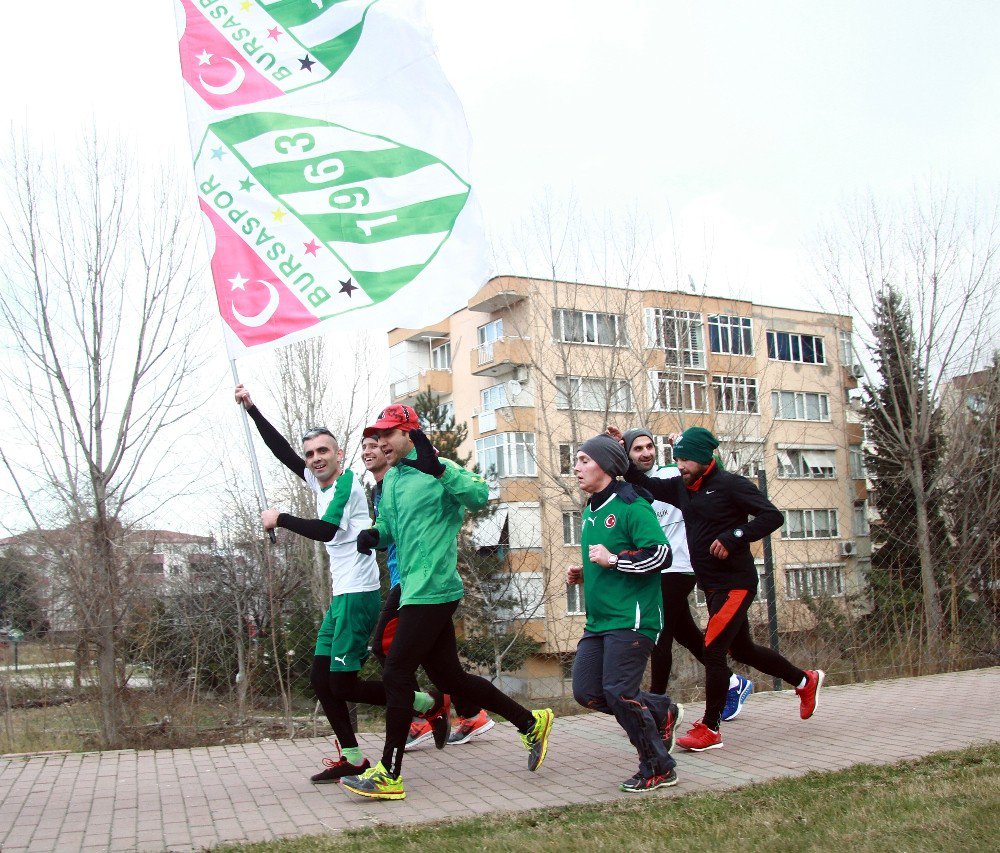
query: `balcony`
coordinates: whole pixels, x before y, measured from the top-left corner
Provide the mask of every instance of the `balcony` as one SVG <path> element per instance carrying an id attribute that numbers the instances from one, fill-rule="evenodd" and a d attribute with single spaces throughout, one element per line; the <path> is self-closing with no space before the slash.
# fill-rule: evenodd
<path id="1" fill-rule="evenodd" d="M 452 394 L 452 375 L 450 370 L 442 370 L 424 369 L 397 381 L 390 383 L 390 395 L 393 403 L 412 406 L 417 395 L 428 390 L 439 396 L 444 396 Z"/>
<path id="2" fill-rule="evenodd" d="M 507 309 L 526 298 L 528 284 L 527 280 L 501 276 L 491 280 L 485 285 L 469 300 L 468 306 L 471 311 L 491 313 L 500 310 Z"/>
<path id="3" fill-rule="evenodd" d="M 473 439 L 481 437 L 485 434 L 489 434 L 497 430 L 504 432 L 535 432 L 537 425 L 537 409 L 533 406 L 514 406 L 508 405 L 489 410 L 477 410 L 473 413 L 474 417 Z"/>
<path id="4" fill-rule="evenodd" d="M 473 348 L 470 355 L 470 370 L 473 375 L 496 377 L 515 371 L 517 367 L 531 364 L 530 339 L 515 337 L 504 337 L 492 342 L 483 344 Z"/>

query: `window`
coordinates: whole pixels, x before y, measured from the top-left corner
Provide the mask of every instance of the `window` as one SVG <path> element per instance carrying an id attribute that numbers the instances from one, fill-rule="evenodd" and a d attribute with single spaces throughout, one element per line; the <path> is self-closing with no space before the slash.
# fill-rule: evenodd
<path id="1" fill-rule="evenodd" d="M 573 585 L 567 585 L 566 589 L 567 593 L 567 615 L 580 615 L 585 614 L 585 603 L 584 588 L 583 584 L 577 584 Z"/>
<path id="2" fill-rule="evenodd" d="M 508 405 L 506 390 L 506 385 L 502 383 L 486 388 L 481 391 L 481 411 L 485 412 L 492 411 L 499 407 Z"/>
<path id="3" fill-rule="evenodd" d="M 792 448 L 784 449 L 779 448 L 777 452 L 778 470 L 778 477 L 795 479 L 799 478 L 832 479 L 836 478 L 835 461 L 835 450 L 821 450 L 799 449 Z"/>
<path id="4" fill-rule="evenodd" d="M 569 409 L 595 411 L 629 411 L 633 410 L 631 389 L 627 381 L 594 377 L 556 376 L 556 408 L 561 409 Z"/>
<path id="5" fill-rule="evenodd" d="M 768 330 L 766 334 L 768 357 L 773 360 L 796 362 L 812 364 L 825 364 L 823 337 Z"/>
<path id="6" fill-rule="evenodd" d="M 793 600 L 807 597 L 812 598 L 820 596 L 844 596 L 843 568 L 838 564 L 809 564 L 807 565 L 786 567 L 786 595 L 788 599 Z"/>
<path id="7" fill-rule="evenodd" d="M 479 327 L 477 331 L 478 343 L 481 346 L 492 343 L 503 338 L 503 320 L 500 318 Z"/>
<path id="8" fill-rule="evenodd" d="M 868 504 L 866 499 L 861 501 L 856 501 L 854 505 L 854 535 L 857 537 L 864 537 L 870 535 L 870 531 L 868 513 Z"/>
<path id="9" fill-rule="evenodd" d="M 537 476 L 535 456 L 535 433 L 507 432 L 494 435 L 476 440 L 476 462 L 482 474 L 499 477 L 522 476 Z"/>
<path id="10" fill-rule="evenodd" d="M 793 420 L 830 421 L 829 402 L 829 395 L 809 392 L 774 391 L 771 395 L 773 412 L 776 419 Z"/>
<path id="11" fill-rule="evenodd" d="M 713 376 L 712 381 L 714 396 L 715 408 L 717 412 L 740 413 L 758 413 L 757 384 L 756 379 L 737 376 Z"/>
<path id="12" fill-rule="evenodd" d="M 506 622 L 516 620 L 542 618 L 545 616 L 545 605 L 544 583 L 541 574 L 534 572 L 512 572 L 502 576 L 492 578 L 482 586 L 485 601 L 491 606 L 497 621 Z"/>
<path id="13" fill-rule="evenodd" d="M 645 315 L 646 323 L 647 347 L 661 348 L 666 352 L 666 364 L 692 368 L 705 368 L 704 332 L 701 314 L 696 312 L 668 309 L 648 308 Z"/>
<path id="14" fill-rule="evenodd" d="M 736 443 L 728 446 L 725 452 L 718 452 L 726 469 L 747 478 L 756 480 L 760 471 L 764 467 L 763 456 L 763 445 L 756 443 Z"/>
<path id="15" fill-rule="evenodd" d="M 560 475 L 571 475 L 575 472 L 573 470 L 575 463 L 575 455 L 572 444 L 562 443 L 558 445 L 559 463 L 559 471 Z"/>
<path id="16" fill-rule="evenodd" d="M 749 356 L 753 355 L 752 322 L 750 318 L 721 314 L 708 316 L 710 349 L 714 353 Z"/>
<path id="17" fill-rule="evenodd" d="M 851 445 L 849 448 L 849 465 L 850 475 L 852 479 L 865 479 L 867 475 L 865 467 L 864 453 L 861 445 Z"/>
<path id="18" fill-rule="evenodd" d="M 672 372 L 650 371 L 651 392 L 654 410 L 663 411 L 684 411 L 703 412 L 707 411 L 707 385 L 705 376 L 696 374 L 677 374 Z"/>
<path id="19" fill-rule="evenodd" d="M 848 367 L 852 367 L 860 363 L 857 357 L 855 348 L 852 339 L 852 335 L 848 332 L 841 330 L 838 333 L 838 339 L 840 359 L 841 364 Z"/>
<path id="20" fill-rule="evenodd" d="M 563 544 L 567 546 L 578 546 L 581 541 L 582 513 L 578 511 L 562 512 L 563 534 Z"/>
<path id="21" fill-rule="evenodd" d="M 837 538 L 839 534 L 837 509 L 794 509 L 785 511 L 785 523 L 781 533 L 784 539 L 820 539 Z"/>
<path id="22" fill-rule="evenodd" d="M 431 368 L 435 370 L 450 370 L 451 366 L 451 350 L 450 341 L 440 346 L 431 349 Z"/>
<path id="23" fill-rule="evenodd" d="M 655 437 L 656 455 L 658 465 L 669 465 L 674 463 L 673 452 L 673 448 L 668 441 L 667 436 L 659 435 Z"/>
<path id="24" fill-rule="evenodd" d="M 553 309 L 552 315 L 553 323 L 553 336 L 556 341 L 572 343 L 593 344 L 610 346 L 626 344 L 624 317 L 619 315 L 607 313 L 579 311 L 567 309 Z"/>

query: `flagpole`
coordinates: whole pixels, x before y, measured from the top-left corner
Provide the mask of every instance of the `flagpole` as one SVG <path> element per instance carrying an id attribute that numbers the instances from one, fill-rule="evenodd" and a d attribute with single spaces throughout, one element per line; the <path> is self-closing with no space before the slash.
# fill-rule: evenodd
<path id="1" fill-rule="evenodd" d="M 252 470 L 259 504 L 260 512 L 267 508 L 267 503 L 259 466 L 249 426 L 249 418 L 247 414 L 246 407 L 241 405 L 240 407 L 244 432 L 250 457 Z M 238 375 L 235 358 L 231 358 L 230 362 L 232 375 L 235 385 L 239 385 L 240 381 Z M 267 531 L 269 539 L 272 544 L 276 543 L 276 535 L 273 529 Z"/>

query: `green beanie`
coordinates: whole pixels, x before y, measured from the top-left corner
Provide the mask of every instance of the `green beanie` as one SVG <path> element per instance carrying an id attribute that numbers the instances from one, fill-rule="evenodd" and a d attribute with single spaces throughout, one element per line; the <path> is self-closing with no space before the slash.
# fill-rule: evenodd
<path id="1" fill-rule="evenodd" d="M 677 459 L 684 459 L 707 465 L 712 461 L 714 450 L 719 447 L 719 442 L 710 431 L 702 427 L 690 427 L 684 431 L 681 437 L 673 447 L 673 456 Z"/>

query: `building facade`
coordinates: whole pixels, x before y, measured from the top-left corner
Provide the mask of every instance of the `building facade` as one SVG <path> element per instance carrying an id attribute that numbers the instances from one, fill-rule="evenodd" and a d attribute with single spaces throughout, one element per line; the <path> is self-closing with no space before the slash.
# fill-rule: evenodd
<path id="1" fill-rule="evenodd" d="M 851 319 L 845 316 L 760 305 L 747 301 L 677 292 L 626 290 L 593 285 L 502 276 L 492 279 L 462 309 L 436 325 L 418 330 L 396 329 L 389 333 L 391 402 L 412 404 L 418 392 L 433 390 L 469 428 L 467 451 L 490 482 L 495 514 L 475 532 L 485 547 L 498 540 L 526 604 L 520 609 L 528 631 L 552 659 L 572 653 L 583 626 L 583 590 L 565 585 L 565 566 L 579 562 L 579 523 L 583 498 L 572 472 L 577 445 L 612 423 L 624 430 L 641 424 L 656 434 L 662 464 L 671 461 L 666 435 L 696 424 L 710 428 L 722 441 L 720 452 L 726 467 L 756 480 L 763 469 L 770 497 L 786 514 L 785 527 L 772 539 L 780 629 L 801 630 L 813 624 L 803 599 L 823 595 L 849 600 L 860 599 L 869 544 L 861 426 L 850 399 L 860 374 L 851 343 Z"/>

